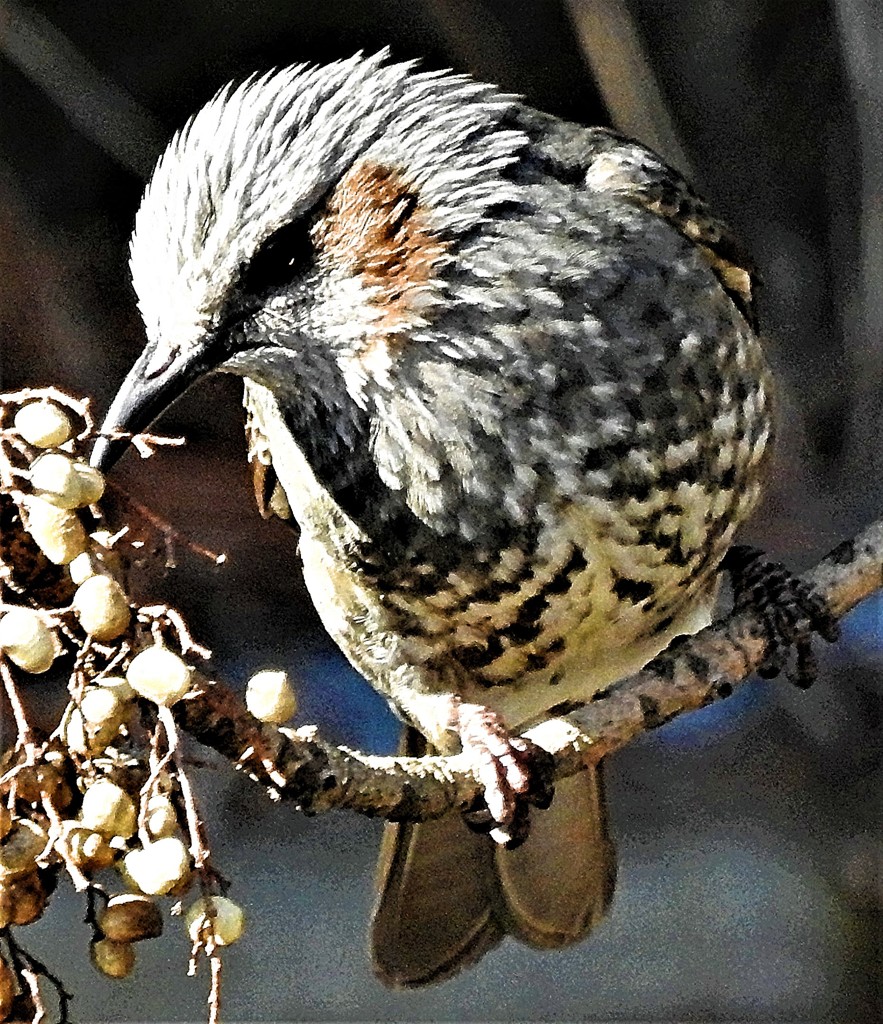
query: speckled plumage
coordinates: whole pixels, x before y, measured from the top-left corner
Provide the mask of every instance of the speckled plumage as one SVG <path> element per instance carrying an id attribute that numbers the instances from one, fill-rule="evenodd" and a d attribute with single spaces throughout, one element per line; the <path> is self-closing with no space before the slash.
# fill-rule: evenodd
<path id="1" fill-rule="evenodd" d="M 211 367 L 244 375 L 252 459 L 282 486 L 273 506 L 298 520 L 306 581 L 326 627 L 353 663 L 437 749 L 457 747 L 457 702 L 490 706 L 513 730 L 564 701 L 581 698 L 640 667 L 677 635 L 708 622 L 717 566 L 757 499 L 770 439 L 770 381 L 754 326 L 750 272 L 729 234 L 681 179 L 646 149 L 607 131 L 566 124 L 466 79 L 385 63 L 382 55 L 264 76 L 218 94 L 175 139 L 159 164 L 138 215 L 132 249 L 133 274 L 149 345 L 107 417 L 110 427 L 155 415 L 168 395 Z M 599 915 L 597 891 L 581 925 L 555 940 L 493 911 L 454 959 L 419 977 L 380 968 L 395 983 L 430 981 L 479 954 L 507 928 L 542 946 L 578 938 Z M 146 390 L 133 415 L 132 388 Z M 596 824 L 589 841 L 605 846 Z"/>

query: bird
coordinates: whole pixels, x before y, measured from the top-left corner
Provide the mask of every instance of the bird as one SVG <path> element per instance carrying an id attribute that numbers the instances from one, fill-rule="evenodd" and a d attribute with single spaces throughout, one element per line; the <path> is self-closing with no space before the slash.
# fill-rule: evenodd
<path id="1" fill-rule="evenodd" d="M 470 77 L 394 60 L 386 50 L 321 64 L 300 64 L 227 85 L 185 124 L 160 157 L 135 218 L 129 264 L 147 341 L 108 410 L 92 463 L 109 469 L 128 443 L 197 380 L 215 370 L 243 377 L 248 449 L 261 509 L 294 522 L 306 585 L 327 633 L 405 724 L 402 750 L 411 754 L 464 752 L 484 790 L 484 815 L 385 825 L 371 933 L 374 971 L 387 986 L 415 987 L 450 978 L 509 936 L 537 949 L 557 949 L 582 940 L 602 918 L 614 892 L 615 860 L 599 768 L 560 782 L 548 808 L 531 808 L 526 836 L 522 823 L 537 772 L 523 730 L 641 668 L 676 638 L 710 622 L 723 558 L 761 495 L 774 435 L 773 386 L 755 316 L 755 274 L 733 234 L 679 173 L 646 147 L 611 130 L 568 123 Z"/>

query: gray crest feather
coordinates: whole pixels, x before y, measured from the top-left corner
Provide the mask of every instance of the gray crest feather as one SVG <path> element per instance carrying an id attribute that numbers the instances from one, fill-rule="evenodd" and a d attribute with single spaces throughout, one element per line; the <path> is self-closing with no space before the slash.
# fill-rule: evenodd
<path id="1" fill-rule="evenodd" d="M 248 79 L 238 86 L 227 85 L 176 134 L 158 163 L 137 215 L 131 248 L 131 273 L 149 338 L 186 348 L 210 330 L 243 266 L 274 231 L 307 212 L 361 156 L 408 169 L 410 180 L 428 201 L 437 231 L 461 231 L 477 220 L 490 202 L 500 199 L 499 170 L 514 160 L 526 138 L 518 131 L 492 130 L 514 101 L 494 88 L 448 72 L 413 72 L 413 63 L 387 63 L 387 50 L 368 58 L 361 55 L 320 67 L 301 64 Z"/>

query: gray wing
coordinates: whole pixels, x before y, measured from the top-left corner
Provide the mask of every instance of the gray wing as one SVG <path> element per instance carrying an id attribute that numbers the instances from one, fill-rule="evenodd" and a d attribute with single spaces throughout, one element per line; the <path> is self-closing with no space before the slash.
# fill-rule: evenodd
<path id="1" fill-rule="evenodd" d="M 752 265 L 733 231 L 711 211 L 706 203 L 680 174 L 650 150 L 635 141 L 603 128 L 588 128 L 562 120 L 524 106 L 518 106 L 512 116 L 512 124 L 527 134 L 532 143 L 530 157 L 543 172 L 562 181 L 584 185 L 598 192 L 608 192 L 633 202 L 665 219 L 694 244 L 706 258 L 726 291 L 752 328 L 757 328 L 754 295 L 758 281 Z"/>

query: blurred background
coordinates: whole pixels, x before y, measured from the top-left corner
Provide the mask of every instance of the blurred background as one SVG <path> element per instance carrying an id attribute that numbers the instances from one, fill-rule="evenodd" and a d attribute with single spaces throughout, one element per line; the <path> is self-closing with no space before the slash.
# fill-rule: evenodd
<path id="1" fill-rule="evenodd" d="M 782 420 L 777 465 L 763 506 L 745 538 L 801 570 L 880 513 L 883 484 L 883 19 L 877 0 L 225 0 L 45 0 L 28 4 L 0 0 L 0 380 L 4 389 L 52 383 L 92 397 L 101 413 L 143 342 L 127 272 L 127 239 L 144 181 L 169 135 L 228 79 L 301 60 L 322 61 L 390 45 L 396 58 L 423 57 L 427 67 L 454 67 L 522 94 L 535 106 L 583 123 L 611 124 L 649 144 L 685 172 L 738 231 L 761 274 L 760 315 L 780 389 Z M 225 770 L 206 768 L 197 778 L 217 862 L 250 915 L 249 936 L 226 956 L 225 1020 L 634 1020 L 871 1021 L 880 1008 L 880 679 L 883 672 L 883 602 L 862 605 L 846 622 L 843 642 L 823 654 L 820 679 L 809 693 L 755 680 L 722 704 L 671 724 L 611 758 L 607 777 L 620 860 L 620 884 L 610 917 L 589 942 L 566 952 L 542 955 L 507 943 L 464 977 L 414 993 L 387 993 L 372 977 L 366 943 L 379 824 L 347 814 L 307 821 Z M 301 723 L 316 722 L 327 736 L 380 753 L 393 750 L 397 724 L 323 635 L 301 583 L 291 531 L 257 516 L 245 465 L 238 382 L 217 377 L 190 393 L 161 424 L 165 433 L 186 433 L 191 443 L 143 463 L 132 452 L 118 470 L 117 486 L 200 544 L 229 555 L 220 568 L 177 544 L 177 568 L 147 567 L 137 577 L 144 596 L 180 605 L 224 676 L 240 684 L 256 668 L 284 665 L 300 680 Z M 134 977 L 114 983 L 90 971 L 81 902 L 60 890 L 49 913 L 22 938 L 69 982 L 77 1020 L 201 1020 L 207 981 L 186 979 L 187 948 L 174 926 L 162 940 L 143 944 Z"/>

